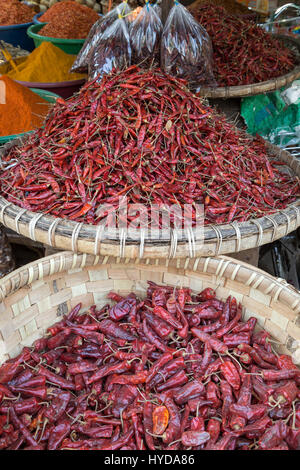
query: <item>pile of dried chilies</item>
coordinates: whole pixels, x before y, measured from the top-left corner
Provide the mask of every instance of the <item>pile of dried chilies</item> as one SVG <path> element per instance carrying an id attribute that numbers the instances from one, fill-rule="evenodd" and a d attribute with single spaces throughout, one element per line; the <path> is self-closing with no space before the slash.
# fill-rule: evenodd
<path id="1" fill-rule="evenodd" d="M 208 288 L 195 295 L 189 289 L 157 285 L 149 280 L 146 298 L 142 301 L 133 292 L 125 298 L 112 291 L 108 297 L 117 303 L 97 309 L 95 305 L 80 314 L 81 304 L 77 305 L 60 321 L 47 329 L 47 335 L 35 341 L 32 348 L 25 347 L 18 357 L 2 365 L 0 369 L 0 449 L 62 450 L 66 449 L 89 450 L 199 449 L 212 450 L 300 450 L 300 372 L 288 355 L 278 355 L 272 348 L 272 340 L 268 332 L 254 330 L 257 318 L 251 317 L 245 322 L 241 320 L 242 307 L 233 296 L 224 301 L 217 300 L 214 289 Z"/>
<path id="2" fill-rule="evenodd" d="M 254 17 L 259 14 L 254 11 L 249 9 L 245 4 L 239 3 L 235 0 L 197 0 L 190 4 L 187 8 L 191 11 L 196 8 L 202 7 L 202 5 L 206 5 L 211 4 L 215 6 L 220 6 L 224 8 L 228 13 L 233 14 L 237 16 L 243 16 L 249 18 Z"/>
<path id="3" fill-rule="evenodd" d="M 288 73 L 295 67 L 296 59 L 293 52 L 280 41 L 271 34 L 267 32 L 253 22 L 238 16 L 227 13 L 224 7 L 208 4 L 192 10 L 191 12 L 200 24 L 205 28 L 211 39 L 213 45 L 214 59 L 214 74 L 219 86 L 234 86 L 252 84 L 270 80 Z"/>
<path id="4" fill-rule="evenodd" d="M 127 196 L 128 204 L 142 203 L 148 211 L 152 205 L 169 207 L 177 203 L 182 209 L 189 203 L 192 207 L 190 218 L 194 221 L 194 203 L 203 204 L 205 212 L 205 223 L 225 223 L 233 220 L 242 221 L 273 213 L 293 202 L 299 195 L 299 181 L 297 177 L 286 172 L 282 162 L 275 159 L 271 160 L 263 140 L 259 137 L 253 138 L 235 127 L 186 88 L 185 82 L 165 74 L 158 69 L 143 70 L 131 65 L 126 71 L 118 71 L 104 77 L 99 84 L 95 80 L 84 85 L 78 94 L 66 101 L 59 98 L 47 117 L 44 127 L 34 132 L 23 146 L 15 146 L 1 156 L 4 163 L 16 158 L 19 162 L 13 167 L 1 172 L 0 193 L 9 201 L 26 209 L 90 224 L 98 224 L 107 214 L 95 212 L 100 205 L 109 204 L 118 209 L 120 197 Z"/>

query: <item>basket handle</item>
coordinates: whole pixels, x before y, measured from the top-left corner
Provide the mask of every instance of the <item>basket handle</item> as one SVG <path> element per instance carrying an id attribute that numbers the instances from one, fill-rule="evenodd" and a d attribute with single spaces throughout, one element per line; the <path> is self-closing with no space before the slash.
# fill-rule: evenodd
<path id="1" fill-rule="evenodd" d="M 274 13 L 272 17 L 272 21 L 274 21 L 277 17 L 281 15 L 281 13 L 282 13 L 289 8 L 293 8 L 300 12 L 300 7 L 295 4 L 292 3 L 288 3 L 278 8 Z"/>

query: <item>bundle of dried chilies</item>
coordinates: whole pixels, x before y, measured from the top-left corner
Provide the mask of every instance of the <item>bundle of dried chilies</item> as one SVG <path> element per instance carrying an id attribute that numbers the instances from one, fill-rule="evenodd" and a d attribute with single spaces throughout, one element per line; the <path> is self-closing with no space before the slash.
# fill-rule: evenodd
<path id="1" fill-rule="evenodd" d="M 270 158 L 264 141 L 259 137 L 254 139 L 228 122 L 224 116 L 219 115 L 186 88 L 185 82 L 164 74 L 159 69 L 145 70 L 132 66 L 124 71 L 118 71 L 104 77 L 100 83 L 93 81 L 84 85 L 79 93 L 68 100 L 58 99 L 47 118 L 44 127 L 34 132 L 23 146 L 15 146 L 1 155 L 4 163 L 16 158 L 18 162 L 14 167 L 1 171 L 0 194 L 9 201 L 26 209 L 90 224 L 98 224 L 108 214 L 95 213 L 98 207 L 107 203 L 118 209 L 120 197 L 126 196 L 128 204 L 143 204 L 148 212 L 152 205 L 168 207 L 176 204 L 183 210 L 185 205 L 191 205 L 190 219 L 195 217 L 194 204 L 200 204 L 204 206 L 206 224 L 248 220 L 284 209 L 299 196 L 299 182 L 297 176 L 289 174 L 281 161 Z"/>
<path id="2" fill-rule="evenodd" d="M 175 77 L 187 80 L 190 88 L 194 91 L 200 91 L 202 85 L 213 86 L 217 86 L 213 71 L 213 53 L 211 40 L 206 30 L 196 21 L 188 10 L 176 1 L 174 5 L 170 11 L 163 29 L 161 44 L 161 67 L 163 71 L 172 75 Z"/>
<path id="3" fill-rule="evenodd" d="M 126 2 L 122 2 L 115 8 L 105 15 L 99 18 L 97 22 L 93 25 L 73 65 L 72 64 L 71 72 L 87 72 L 89 64 L 99 41 L 101 37 L 106 30 L 111 27 L 114 22 L 118 19 L 118 14 L 125 18 L 125 22 L 130 9 Z"/>
<path id="4" fill-rule="evenodd" d="M 252 84 L 270 80 L 288 73 L 295 67 L 296 59 L 293 52 L 288 48 L 279 40 L 253 22 L 238 16 L 227 13 L 223 7 L 210 4 L 191 10 L 191 12 L 200 24 L 205 28 L 211 39 L 213 47 L 213 68 L 215 76 L 219 86 L 234 86 Z"/>
<path id="5" fill-rule="evenodd" d="M 88 66 L 89 78 L 92 79 L 102 80 L 103 75 L 108 74 L 114 69 L 126 69 L 131 63 L 132 50 L 131 50 L 129 33 L 126 21 L 120 15 L 103 33 L 100 37 L 90 58 Z"/>
<path id="6" fill-rule="evenodd" d="M 132 52 L 132 64 L 136 64 L 146 68 L 153 65 L 158 66 L 160 61 L 160 43 L 163 26 L 156 9 L 147 0 L 145 5 L 135 19 L 130 24 L 130 41 Z"/>
<path id="7" fill-rule="evenodd" d="M 251 317 L 245 322 L 241 320 L 242 307 L 233 296 L 224 301 L 217 300 L 214 289 L 208 288 L 195 295 L 189 289 L 161 286 L 149 281 L 146 298 L 142 301 L 133 292 L 125 298 L 113 292 L 107 296 L 117 303 L 112 306 L 106 305 L 99 309 L 94 305 L 82 313 L 80 303 L 57 323 L 47 329 L 46 336 L 35 341 L 32 348 L 25 347 L 15 359 L 6 362 L 0 368 L 0 449 L 73 450 L 176 450 L 180 449 L 207 450 L 295 450 L 300 448 L 300 372 L 288 355 L 278 355 L 272 348 L 272 339 L 266 331 L 255 331 L 256 317 Z"/>

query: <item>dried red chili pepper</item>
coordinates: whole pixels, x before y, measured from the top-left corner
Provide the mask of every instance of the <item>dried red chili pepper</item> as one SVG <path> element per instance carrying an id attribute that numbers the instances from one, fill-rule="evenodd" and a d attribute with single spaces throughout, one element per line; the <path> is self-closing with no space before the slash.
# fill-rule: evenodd
<path id="1" fill-rule="evenodd" d="M 222 343 L 220 340 L 212 338 L 208 333 L 203 332 L 196 328 L 192 328 L 191 331 L 195 336 L 205 343 L 209 343 L 212 349 L 217 352 L 224 354 L 228 353 L 228 349 L 226 345 L 227 344 Z"/>
<path id="2" fill-rule="evenodd" d="M 149 383 L 148 388 L 153 388 L 160 384 L 160 383 L 165 381 L 168 377 L 172 376 L 178 369 L 184 369 L 185 367 L 185 363 L 183 358 L 179 357 L 168 362 L 159 370 L 157 372 L 155 376 L 151 379 Z"/>
<path id="3" fill-rule="evenodd" d="M 182 386 L 188 382 L 188 377 L 184 370 L 178 370 L 180 371 L 176 372 L 164 382 L 157 385 L 156 388 L 158 392 L 161 392 L 169 389 L 173 389 L 176 387 Z"/>
<path id="4" fill-rule="evenodd" d="M 210 440 L 210 435 L 208 432 L 194 431 L 186 431 L 182 433 L 181 440 L 183 445 L 187 447 L 195 447 L 201 445 L 205 443 Z"/>
<path id="5" fill-rule="evenodd" d="M 153 310 L 154 315 L 156 315 L 167 322 L 168 323 L 174 328 L 177 329 L 181 329 L 182 327 L 181 323 L 177 321 L 177 319 L 173 317 L 171 313 L 170 313 L 162 307 L 160 306 L 155 306 Z"/>
<path id="6" fill-rule="evenodd" d="M 221 403 L 221 401 L 219 397 L 220 395 L 220 391 L 218 387 L 214 382 L 211 381 L 207 383 L 206 390 L 206 399 L 212 402 L 212 407 L 216 409 L 220 407 Z"/>
<path id="7" fill-rule="evenodd" d="M 134 431 L 135 430 L 131 429 L 128 431 L 121 437 L 117 440 L 109 444 L 105 444 L 99 449 L 102 450 L 117 450 L 128 443 L 132 437 L 134 433 Z"/>
<path id="8" fill-rule="evenodd" d="M 131 368 L 131 364 L 127 361 L 123 361 L 112 365 L 106 365 L 101 367 L 93 374 L 89 377 L 87 383 L 90 384 L 99 380 L 106 376 L 118 373 L 123 373 L 127 371 Z"/>
<path id="9" fill-rule="evenodd" d="M 127 341 L 131 341 L 135 339 L 135 337 L 122 328 L 112 321 L 108 319 L 104 320 L 102 320 L 98 325 L 99 330 L 105 334 L 107 335 L 114 336 L 112 337 L 123 339 Z"/>
<path id="10" fill-rule="evenodd" d="M 149 449 L 151 450 L 155 450 L 155 446 L 153 436 L 152 437 L 153 431 L 152 412 L 153 406 L 151 402 L 149 401 L 145 401 L 143 411 L 143 422 L 145 434 L 145 440 Z"/>
<path id="11" fill-rule="evenodd" d="M 2 384 L 6 382 L 11 381 L 20 370 L 19 367 L 22 362 L 28 360 L 30 357 L 30 351 L 28 348 L 24 348 L 21 354 L 17 357 L 1 366 L 0 371 L 0 384 Z"/>
<path id="12" fill-rule="evenodd" d="M 159 406 L 156 406 L 153 410 L 152 414 L 153 428 L 153 434 L 160 435 L 162 435 L 166 429 L 168 425 L 169 419 L 169 413 L 167 407 L 163 405 Z"/>
<path id="13" fill-rule="evenodd" d="M 64 413 L 71 398 L 71 396 L 70 392 L 66 391 L 62 391 L 58 393 L 58 394 L 52 401 L 50 406 L 45 410 L 44 416 L 51 422 L 56 422 Z"/>
<path id="14" fill-rule="evenodd" d="M 71 425 L 70 423 L 66 421 L 62 421 L 54 427 L 51 431 L 48 441 L 47 446 L 47 450 L 54 450 L 58 449 L 63 440 L 69 433 L 71 429 Z"/>
<path id="15" fill-rule="evenodd" d="M 149 325 L 158 336 L 163 339 L 169 336 L 173 331 L 173 329 L 168 323 L 161 319 L 151 314 L 150 312 L 146 311 L 145 313 L 144 311 L 145 318 L 147 322 Z"/>
<path id="16" fill-rule="evenodd" d="M 173 394 L 173 398 L 178 405 L 181 405 L 185 403 L 189 400 L 194 398 L 205 394 L 205 388 L 203 384 L 199 381 L 195 380 L 187 383 L 181 387 Z"/>
<path id="17" fill-rule="evenodd" d="M 38 401 L 35 397 L 31 397 L 33 398 L 24 398 L 22 401 L 8 404 L 4 404 L 0 406 L 0 413 L 7 414 L 9 411 L 10 407 L 13 407 L 17 415 L 23 414 L 24 413 L 28 413 L 35 414 L 41 407 L 41 406 Z"/>
<path id="18" fill-rule="evenodd" d="M 216 298 L 216 293 L 214 289 L 210 288 L 205 288 L 202 292 L 197 295 L 197 300 L 203 302 L 207 300 L 212 300 Z"/>
<path id="19" fill-rule="evenodd" d="M 252 385 L 251 378 L 249 375 L 245 375 L 242 381 L 237 401 L 237 405 L 244 406 L 248 406 L 251 404 L 252 394 Z M 231 417 L 229 424 L 229 427 L 234 430 L 238 430 L 244 427 L 246 423 L 245 419 L 238 415 L 233 414 Z"/>
<path id="20" fill-rule="evenodd" d="M 300 371 L 299 369 L 281 370 L 268 370 L 264 369 L 260 372 L 264 380 L 269 381 L 276 381 L 292 379 L 300 376 Z"/>
<path id="21" fill-rule="evenodd" d="M 268 449 L 280 445 L 285 438 L 287 433 L 287 428 L 284 422 L 280 420 L 268 429 L 266 431 L 260 439 L 259 442 L 259 447 L 262 449 Z"/>
<path id="22" fill-rule="evenodd" d="M 225 379 L 231 386 L 234 390 L 239 390 L 240 386 L 240 376 L 238 371 L 232 361 L 228 360 L 226 360 L 222 362 L 220 366 L 220 370 Z"/>
<path id="23" fill-rule="evenodd" d="M 279 403 L 284 406 L 287 404 L 291 404 L 296 398 L 299 392 L 298 388 L 296 384 L 293 380 L 289 380 L 275 390 L 273 395 L 270 396 L 269 401 L 271 404 L 271 399 L 273 396 L 273 402 L 275 402 Z"/>
<path id="24" fill-rule="evenodd" d="M 220 385 L 223 403 L 222 406 L 222 424 L 224 429 L 226 428 L 228 419 L 230 412 L 230 406 L 233 402 L 233 395 L 231 386 L 228 382 L 224 381 L 222 381 Z"/>
<path id="25" fill-rule="evenodd" d="M 131 309 L 137 304 L 136 299 L 128 297 L 125 299 L 120 300 L 117 304 L 110 308 L 109 313 L 110 318 L 115 321 L 118 321 L 130 314 Z"/>
<path id="26" fill-rule="evenodd" d="M 146 380 L 146 384 L 148 384 L 160 370 L 163 366 L 172 360 L 173 358 L 172 354 L 168 353 L 164 353 L 151 367 L 148 372 L 148 376 Z"/>
<path id="27" fill-rule="evenodd" d="M 246 419 L 247 420 L 256 420 L 262 417 L 266 414 L 267 410 L 267 406 L 258 404 L 259 405 L 248 405 L 248 406 L 236 404 L 234 404 L 234 403 L 230 405 L 230 412 L 231 412 Z"/>
<path id="28" fill-rule="evenodd" d="M 122 384 L 120 385 L 135 384 L 133 385 L 141 384 L 146 382 L 147 375 L 147 371 L 140 371 L 142 372 L 138 372 L 134 375 L 122 375 L 122 376 L 115 374 L 112 375 L 111 384 Z"/>
<path id="29" fill-rule="evenodd" d="M 210 442 L 214 444 L 218 439 L 220 434 L 221 428 L 220 421 L 214 418 L 210 418 L 207 424 L 206 429 L 210 436 Z"/>
<path id="30" fill-rule="evenodd" d="M 38 370 L 38 374 L 44 375 L 48 380 L 58 386 L 66 389 L 73 390 L 75 389 L 74 383 L 61 377 L 42 366 L 39 366 Z"/>
<path id="31" fill-rule="evenodd" d="M 38 444 L 38 443 L 33 437 L 30 432 L 27 428 L 17 416 L 15 411 L 13 407 L 12 406 L 9 410 L 10 418 L 11 419 L 13 424 L 23 435 L 28 444 L 32 446 L 36 449 L 42 449 L 42 446 Z"/>
<path id="32" fill-rule="evenodd" d="M 174 441 L 178 439 L 180 434 L 180 428 L 181 422 L 180 417 L 179 410 L 177 406 L 169 395 L 164 396 L 160 395 L 164 404 L 167 408 L 169 413 L 169 423 L 167 428 L 162 437 L 162 439 L 165 444 L 169 444 Z"/>

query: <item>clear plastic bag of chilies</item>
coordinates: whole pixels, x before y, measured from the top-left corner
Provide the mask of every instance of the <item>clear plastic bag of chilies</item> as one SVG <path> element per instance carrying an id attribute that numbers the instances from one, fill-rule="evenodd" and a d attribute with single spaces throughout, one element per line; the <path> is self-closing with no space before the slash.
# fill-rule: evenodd
<path id="1" fill-rule="evenodd" d="M 160 47 L 160 43 L 163 26 L 161 21 L 157 13 L 148 0 L 135 20 L 130 24 L 130 40 L 132 52 L 132 64 L 137 64 L 142 67 L 159 66 Z"/>
<path id="2" fill-rule="evenodd" d="M 84 73 L 88 71 L 88 64 L 100 38 L 107 28 L 108 28 L 118 19 L 118 15 L 120 14 L 125 17 L 132 11 L 125 0 L 105 15 L 101 17 L 92 27 L 81 49 L 74 62 L 70 71 L 78 73 Z"/>
<path id="3" fill-rule="evenodd" d="M 176 2 L 169 13 L 163 30 L 161 44 L 161 67 L 163 71 L 173 76 L 187 80 L 191 89 L 196 92 L 199 91 L 201 86 L 217 86 L 213 72 L 213 52 L 211 40 L 207 32 L 193 17 L 184 6 Z"/>
<path id="4" fill-rule="evenodd" d="M 153 5 L 152 3 L 152 6 L 159 17 L 161 20 L 162 12 L 161 7 L 158 3 L 154 3 Z"/>
<path id="5" fill-rule="evenodd" d="M 88 70 L 89 80 L 92 80 L 96 78 L 99 80 L 106 74 L 110 73 L 113 69 L 117 69 L 121 70 L 126 68 L 131 65 L 131 51 L 129 33 L 125 20 L 119 14 L 119 18 L 103 33 L 98 42 L 91 57 Z"/>

